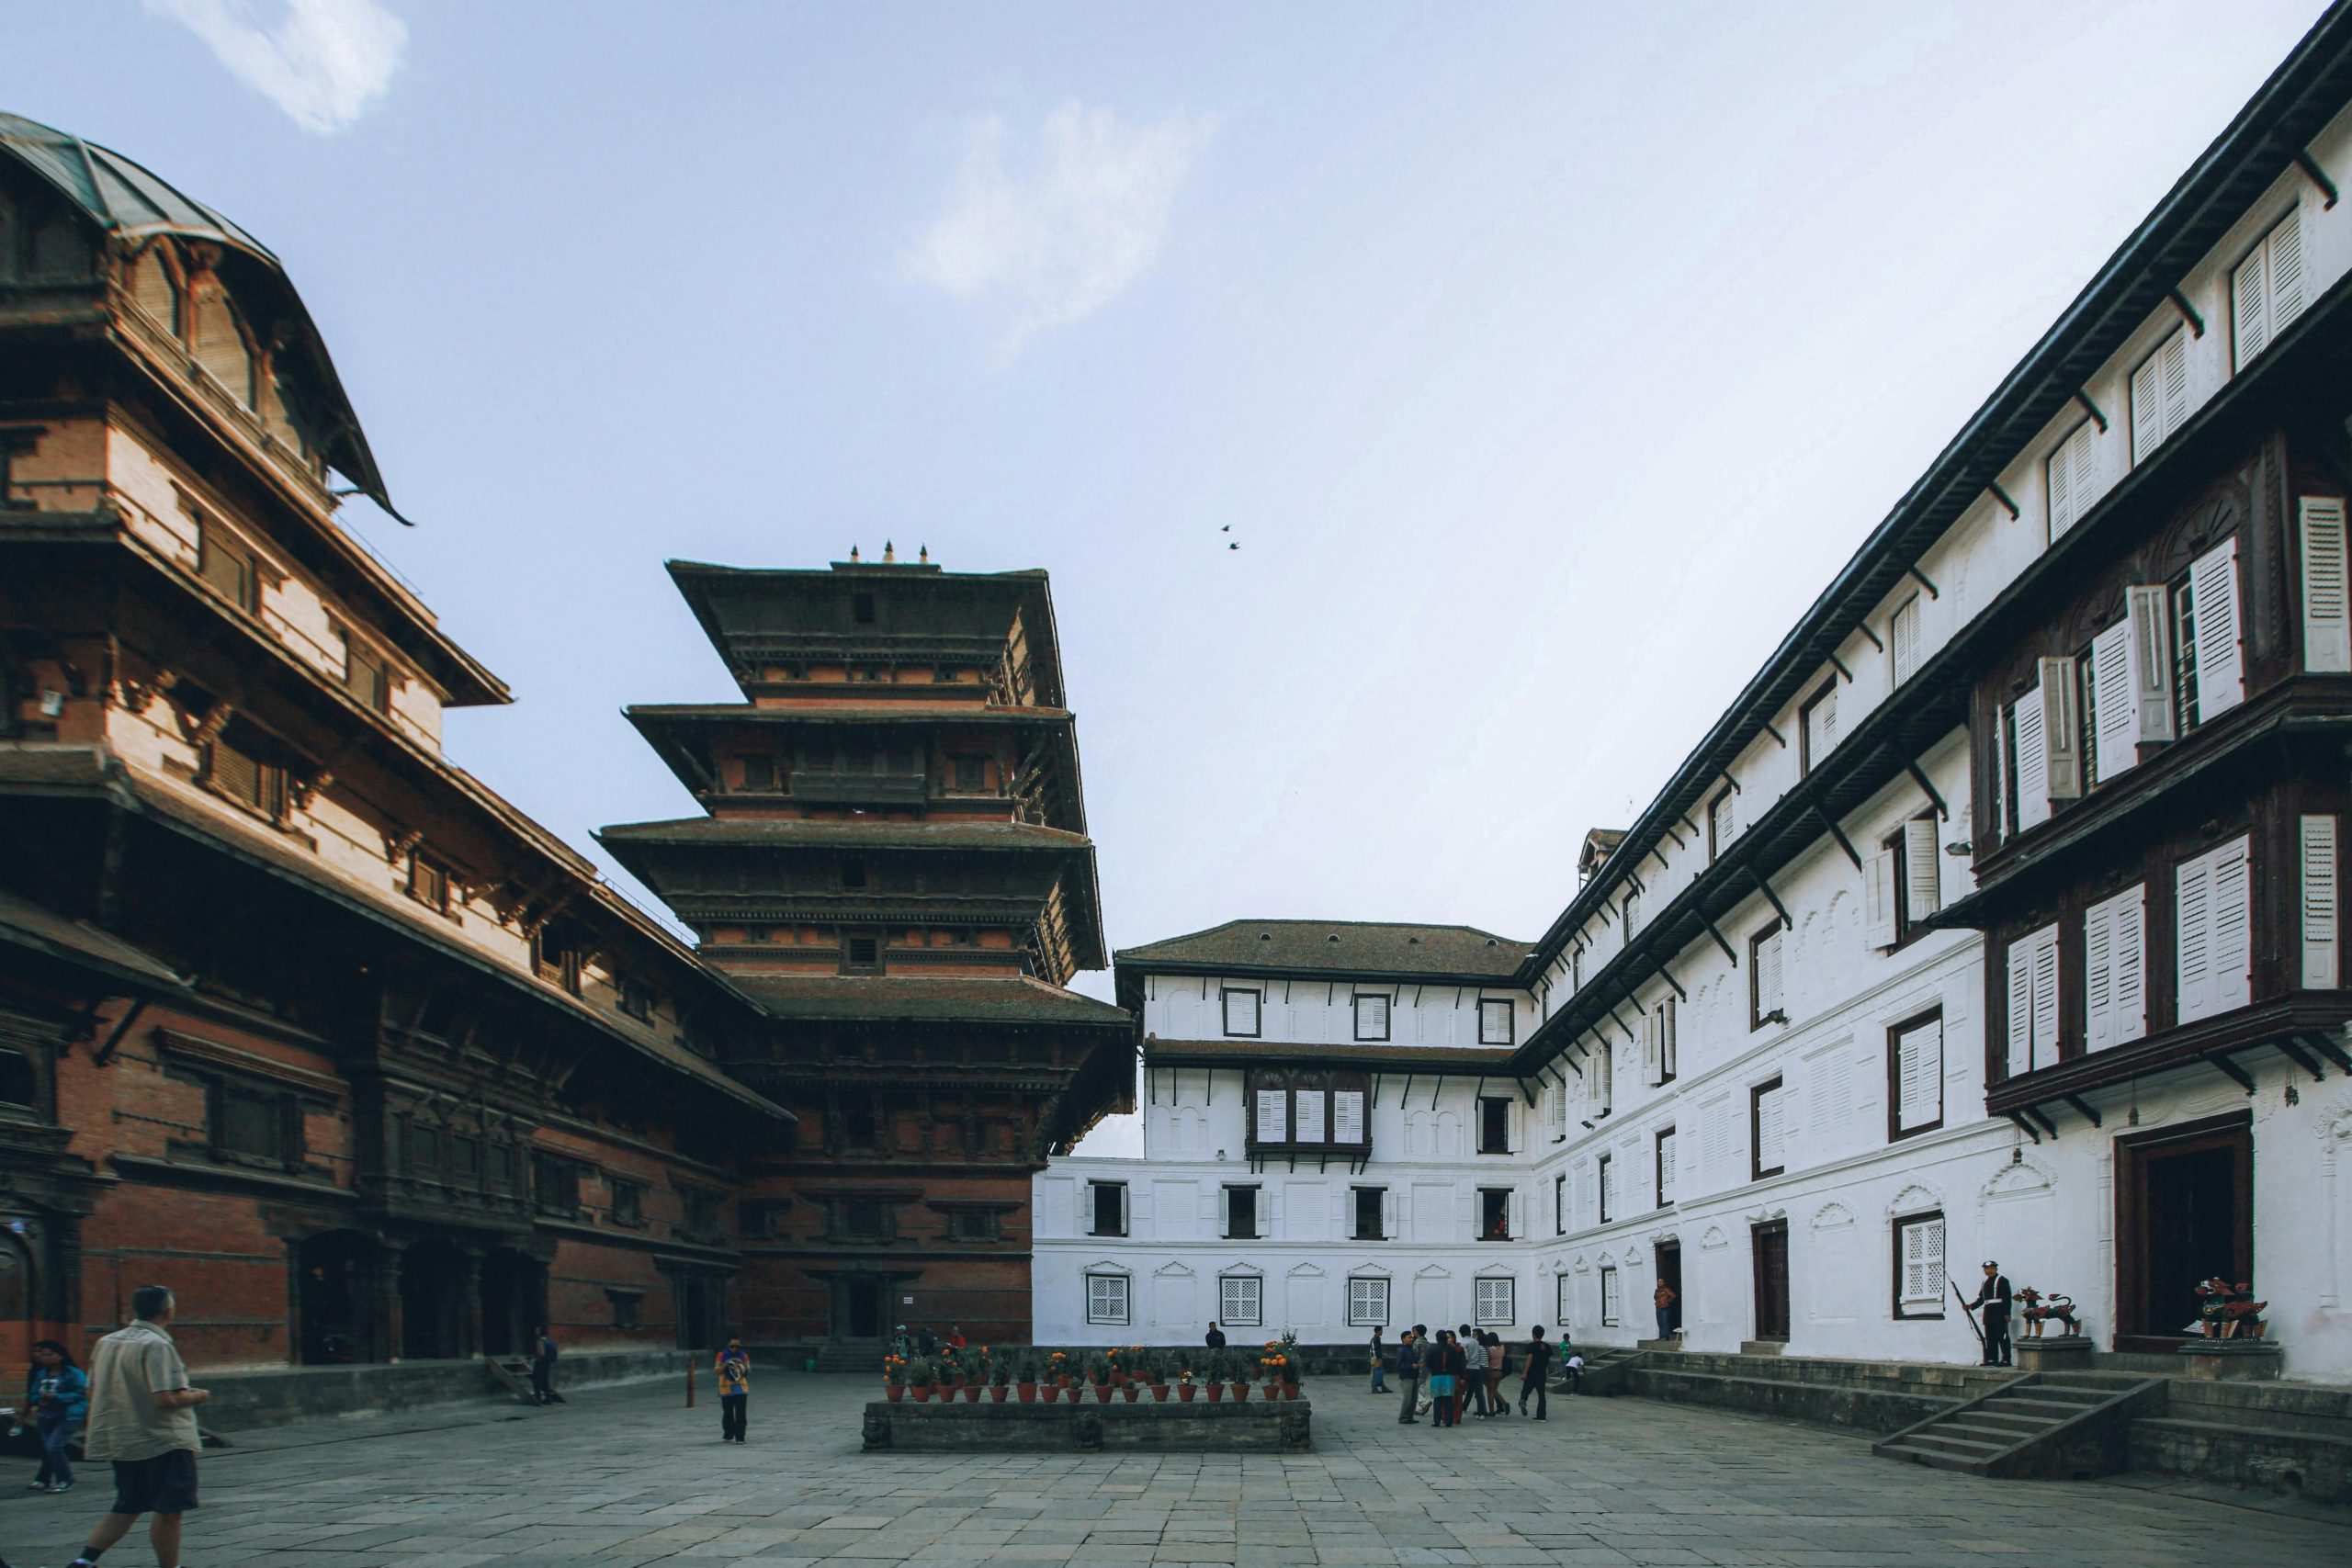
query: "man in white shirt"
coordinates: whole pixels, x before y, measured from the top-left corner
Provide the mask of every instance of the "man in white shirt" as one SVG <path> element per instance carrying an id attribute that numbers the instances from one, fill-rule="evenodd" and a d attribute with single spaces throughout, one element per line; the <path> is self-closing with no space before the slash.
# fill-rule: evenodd
<path id="1" fill-rule="evenodd" d="M 209 1399 L 209 1392 L 189 1386 L 186 1367 L 166 1328 L 175 1314 L 175 1298 L 165 1287 L 150 1285 L 132 1292 L 133 1324 L 97 1341 L 89 1372 L 90 1400 L 85 1439 L 87 1459 L 111 1461 L 117 1490 L 114 1505 L 91 1533 L 74 1568 L 95 1568 L 103 1552 L 122 1539 L 141 1514 L 151 1515 L 150 1539 L 159 1568 L 178 1568 L 183 1513 L 198 1506 L 197 1460 L 200 1440 L 194 1407 Z"/>

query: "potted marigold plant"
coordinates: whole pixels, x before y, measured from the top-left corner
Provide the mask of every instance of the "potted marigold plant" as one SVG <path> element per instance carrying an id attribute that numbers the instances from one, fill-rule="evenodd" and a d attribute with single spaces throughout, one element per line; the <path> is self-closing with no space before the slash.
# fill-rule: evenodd
<path id="1" fill-rule="evenodd" d="M 1012 1375 L 1010 1358 L 989 1353 L 987 1357 L 988 1376 L 991 1403 L 1005 1403 L 1009 1393 Z"/>
<path id="2" fill-rule="evenodd" d="M 905 1359 L 895 1355 L 888 1355 L 883 1359 L 883 1371 L 887 1399 L 891 1403 L 900 1403 L 904 1393 Z"/>
<path id="3" fill-rule="evenodd" d="M 1210 1403 L 1222 1402 L 1227 1387 L 1225 1373 L 1227 1351 L 1211 1349 L 1202 1357 L 1202 1377 L 1205 1385 L 1207 1398 Z"/>
<path id="4" fill-rule="evenodd" d="M 918 1355 L 908 1359 L 906 1367 L 907 1381 L 916 1403 L 926 1403 L 932 1397 L 938 1374 L 936 1366 L 931 1359 Z"/>
<path id="5" fill-rule="evenodd" d="M 1072 1372 L 1068 1355 L 1064 1352 L 1056 1349 L 1048 1355 L 1047 1370 L 1055 1386 L 1067 1389 L 1071 1382 Z"/>
<path id="6" fill-rule="evenodd" d="M 1015 1379 L 1020 1403 L 1033 1403 L 1036 1400 L 1038 1374 L 1037 1365 L 1033 1356 L 1024 1353 L 1021 1359 Z"/>
<path id="7" fill-rule="evenodd" d="M 1092 1384 L 1096 1393 L 1098 1403 L 1108 1403 L 1112 1396 L 1110 1381 L 1112 1367 L 1109 1356 L 1098 1351 L 1089 1355 L 1085 1363 L 1086 1380 Z"/>
<path id="8" fill-rule="evenodd" d="M 1194 1380 L 1194 1373 L 1189 1367 L 1179 1366 L 1177 1373 L 1176 1392 L 1182 1403 L 1192 1403 L 1198 1391 L 1198 1385 Z"/>

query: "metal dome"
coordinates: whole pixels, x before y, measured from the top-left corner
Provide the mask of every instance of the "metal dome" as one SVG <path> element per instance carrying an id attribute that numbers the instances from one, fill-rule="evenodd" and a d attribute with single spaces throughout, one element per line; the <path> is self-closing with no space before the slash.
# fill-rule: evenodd
<path id="1" fill-rule="evenodd" d="M 159 234 L 212 243 L 238 261 L 245 293 L 259 290 L 299 328 L 298 342 L 313 363 L 322 451 L 328 463 L 393 517 L 400 519 L 319 332 L 276 255 L 247 231 L 212 209 L 188 197 L 147 169 L 115 152 L 23 117 L 0 112 L 0 152 L 71 199 L 88 220 L 132 251 Z"/>

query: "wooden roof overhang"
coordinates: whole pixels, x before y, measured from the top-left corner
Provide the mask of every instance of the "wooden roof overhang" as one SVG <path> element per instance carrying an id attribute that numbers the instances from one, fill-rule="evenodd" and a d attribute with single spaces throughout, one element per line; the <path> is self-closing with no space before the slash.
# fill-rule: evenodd
<path id="1" fill-rule="evenodd" d="M 2252 1098 L 2257 1083 L 2239 1059 L 2255 1052 L 2272 1051 L 2317 1081 L 2324 1081 L 2327 1066 L 2352 1076 L 2352 1057 L 2343 1043 L 2346 1024 L 2352 1020 L 2352 993 L 2301 992 L 2163 1032 L 2121 1046 L 2066 1058 L 2051 1066 L 1992 1085 L 1986 1093 L 1988 1112 L 2008 1118 L 2037 1143 L 2060 1134 L 2057 1116 L 2064 1108 L 2095 1129 L 2105 1120 L 2089 1097 L 2097 1092 L 2165 1075 L 2209 1071 L 2228 1078 Z"/>
<path id="2" fill-rule="evenodd" d="M 711 771 L 718 733 L 741 725 L 787 729 L 802 728 L 909 728 L 931 731 L 968 727 L 1003 727 L 1030 737 L 1035 759 L 1047 769 L 1047 821 L 1069 831 L 1086 833 L 1082 777 L 1075 733 L 1075 716 L 1065 709 L 942 703 L 920 709 L 896 705 L 869 705 L 862 702 L 765 707 L 748 704 L 634 705 L 622 709 L 625 716 L 690 793 L 706 804 L 726 800 Z"/>
<path id="3" fill-rule="evenodd" d="M 1291 1065 L 1419 1077 L 1512 1079 L 1514 1051 L 1506 1047 L 1444 1047 L 1229 1040 L 1195 1041 L 1166 1040 L 1147 1034 L 1143 1041 L 1143 1064 L 1147 1069 L 1193 1066 L 1246 1067 Z"/>
<path id="4" fill-rule="evenodd" d="M 176 835 L 291 889 L 377 927 L 437 959 L 454 964 L 548 1010 L 563 1020 L 758 1114 L 788 1121 L 791 1115 L 681 1045 L 605 1015 L 560 987 L 499 964 L 434 929 L 435 918 L 418 906 L 375 897 L 321 874 L 300 852 L 230 826 L 225 805 L 217 814 L 164 786 L 139 779 L 95 748 L 90 748 L 81 778 L 68 781 L 52 768 L 34 786 L 44 797 L 80 797 Z M 731 987 L 712 976 L 712 987 L 734 996 Z M 0 776 L 0 797 L 15 793 Z"/>
<path id="5" fill-rule="evenodd" d="M 2179 474 L 2199 472 L 2276 419 L 2276 388 L 2304 383 L 2344 357 L 2352 321 L 2352 275 L 2304 312 L 2257 364 L 2222 390 L 2150 461 L 2130 474 L 1914 673 L 1900 702 L 1882 702 L 1668 906 L 1650 916 L 1632 941 L 1557 1006 L 1521 1049 L 1530 1073 L 1594 1030 L 1626 1027 L 1611 1010 L 1625 1011 L 1636 988 L 1655 983 L 1668 961 L 1696 941 L 1715 940 L 1736 964 L 1747 957 L 1720 922 L 1770 885 L 1781 869 L 1826 835 L 1859 860 L 1837 822 L 1888 784 L 1914 769 L 1916 757 L 1969 718 L 1977 669 L 2006 649 L 2080 586 L 2085 562 L 2105 558 L 2118 535 L 2145 525 L 2178 502 Z M 1598 913 L 1621 870 L 1612 855 L 1611 867 L 1570 906 L 1569 936 Z M 1690 802 L 1695 809 L 1718 783 L 1712 774 Z M 2069 809 L 2041 831 L 2058 832 L 2075 811 Z M 1955 909 L 1980 910 L 1973 894 Z M 1986 864 L 2002 875 L 2008 870 L 1992 856 Z M 1938 923 L 1962 923 L 1947 909 Z"/>
<path id="6" fill-rule="evenodd" d="M 1677 819 L 1700 810 L 1729 768 L 1909 573 L 1925 552 L 1984 497 L 2000 472 L 2051 423 L 2189 272 L 2352 96 L 2352 6 L 2337 6 L 2325 14 L 1977 411 L 1823 592 L 1628 831 L 1626 838 L 1543 937 L 1521 977 L 1531 987 Z M 2028 579 L 2047 576 L 2055 548 L 2030 569 Z M 2315 323 L 2309 310 L 2290 332 L 2307 338 Z"/>
<path id="7" fill-rule="evenodd" d="M 850 657 L 884 662 L 926 662 L 930 647 L 972 652 L 991 662 L 1006 652 L 1014 612 L 1018 611 L 1040 701 L 1057 706 L 1066 699 L 1047 572 L 1035 569 L 995 573 L 948 573 L 936 565 L 908 563 L 839 563 L 828 569 L 757 569 L 672 559 L 665 567 L 712 645 L 743 682 L 742 670 L 761 660 Z M 896 606 L 919 596 L 1003 599 L 1006 608 L 1004 631 L 993 637 L 968 632 L 933 633 L 894 627 L 888 632 L 782 630 L 729 624 L 721 591 L 756 592 L 763 587 L 809 590 L 812 595 L 851 582 L 888 591 Z"/>

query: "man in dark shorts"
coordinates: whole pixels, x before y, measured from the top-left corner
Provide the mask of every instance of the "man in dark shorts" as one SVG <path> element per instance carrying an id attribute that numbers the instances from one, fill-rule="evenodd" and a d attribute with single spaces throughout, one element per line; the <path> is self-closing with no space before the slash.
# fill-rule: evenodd
<path id="1" fill-rule="evenodd" d="M 187 1371 L 167 1329 L 176 1308 L 170 1290 L 151 1284 L 132 1292 L 133 1324 L 97 1341 L 89 1368 L 90 1401 L 85 1442 L 87 1459 L 111 1461 L 117 1492 L 113 1506 L 88 1538 L 74 1568 L 94 1568 L 102 1553 L 120 1540 L 142 1514 L 152 1515 L 149 1538 L 160 1568 L 178 1568 L 184 1511 L 198 1506 L 197 1457 L 200 1442 L 195 1409 L 209 1393 L 189 1386 Z"/>

